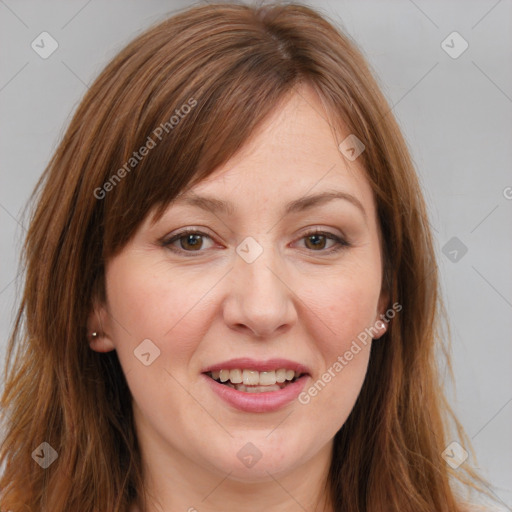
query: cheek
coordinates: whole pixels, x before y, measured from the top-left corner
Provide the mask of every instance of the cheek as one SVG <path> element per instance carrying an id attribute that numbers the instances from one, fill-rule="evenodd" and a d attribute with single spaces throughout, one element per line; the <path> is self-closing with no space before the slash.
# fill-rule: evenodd
<path id="1" fill-rule="evenodd" d="M 311 336 L 315 340 L 316 350 L 321 354 L 323 371 L 312 383 L 312 387 L 305 391 L 320 410 L 324 411 L 323 419 L 341 425 L 349 415 L 357 398 L 366 375 L 372 341 L 370 328 L 376 323 L 377 307 L 380 290 L 380 274 L 371 265 L 351 265 L 350 270 L 340 271 L 329 280 L 323 279 L 321 287 L 309 287 L 304 302 L 312 309 L 311 319 L 315 318 Z M 304 402 L 309 399 L 306 395 Z"/>
<path id="2" fill-rule="evenodd" d="M 377 309 L 380 290 L 380 283 L 379 276 L 369 271 L 365 273 L 352 272 L 350 276 L 338 276 L 330 286 L 310 292 L 308 300 L 310 304 L 316 305 L 315 310 L 325 329 L 328 334 L 324 339 L 326 347 L 339 353 L 348 349 L 353 339 L 355 339 L 368 328 L 372 327 L 377 319 Z"/>
<path id="3" fill-rule="evenodd" d="M 309 387 L 305 388 L 299 399 L 306 409 L 315 410 L 312 428 L 319 431 L 327 428 L 332 435 L 345 423 L 353 408 L 365 380 L 370 354 L 372 339 L 364 330 L 373 325 L 375 310 L 375 294 L 368 288 L 342 281 L 340 287 L 329 291 L 329 305 L 317 311 L 322 335 L 315 335 L 315 348 L 321 356 L 321 373 L 312 379 Z"/>
<path id="4" fill-rule="evenodd" d="M 132 337 L 143 339 L 152 337 L 156 340 L 172 339 L 174 333 L 179 333 L 180 340 L 190 339 L 182 329 L 194 329 L 193 322 L 189 321 L 190 317 L 199 315 L 207 302 L 200 300 L 213 285 L 208 278 L 196 279 L 186 273 L 177 271 L 161 264 L 145 264 L 132 255 L 116 261 L 109 268 L 107 283 L 108 295 L 111 312 L 117 323 L 125 329 L 124 337 L 128 331 Z M 123 336 L 122 330 L 114 324 L 115 331 Z M 201 325 L 195 324 L 195 333 Z"/>
<path id="5" fill-rule="evenodd" d="M 156 409 L 186 401 L 179 383 L 184 380 L 183 373 L 202 338 L 207 302 L 200 300 L 214 284 L 207 279 L 193 279 L 198 285 L 191 286 L 186 274 L 177 272 L 160 261 L 155 264 L 146 257 L 143 261 L 135 252 L 127 253 L 112 261 L 107 271 L 107 292 L 110 313 L 109 320 L 114 344 L 133 396 L 145 415 L 151 416 Z M 150 354 L 146 364 L 140 356 L 144 353 Z"/>
<path id="6" fill-rule="evenodd" d="M 190 363 L 211 326 L 216 310 L 212 304 L 213 290 L 221 277 L 215 272 L 205 273 L 203 269 L 189 267 L 186 271 L 173 267 L 166 261 L 144 257 L 133 251 L 119 256 L 108 268 L 107 287 L 111 316 L 109 324 L 112 328 L 113 339 L 120 361 L 133 393 L 138 396 L 154 395 L 156 389 L 181 392 L 175 381 L 169 375 L 168 371 L 180 381 L 189 378 L 187 374 Z M 148 366 L 144 366 L 135 356 L 139 345 L 149 338 L 158 348 L 158 357 Z"/>

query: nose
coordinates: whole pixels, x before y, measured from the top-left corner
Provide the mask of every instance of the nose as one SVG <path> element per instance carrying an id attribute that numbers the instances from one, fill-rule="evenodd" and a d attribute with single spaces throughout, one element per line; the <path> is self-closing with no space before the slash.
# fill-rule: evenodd
<path id="1" fill-rule="evenodd" d="M 255 261 L 249 263 L 237 254 L 233 270 L 229 274 L 227 293 L 223 305 L 223 316 L 226 323 L 231 329 L 253 337 L 268 338 L 281 335 L 289 330 L 297 320 L 296 297 L 293 284 L 289 282 L 289 275 L 279 262 L 274 251 L 267 247 Z"/>

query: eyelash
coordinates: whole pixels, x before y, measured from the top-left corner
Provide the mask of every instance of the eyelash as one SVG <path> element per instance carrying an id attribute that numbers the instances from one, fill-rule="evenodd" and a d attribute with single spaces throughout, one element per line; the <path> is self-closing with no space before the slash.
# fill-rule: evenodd
<path id="1" fill-rule="evenodd" d="M 324 236 L 336 242 L 336 245 L 330 249 L 317 251 L 311 250 L 311 252 L 316 252 L 330 255 L 338 252 L 351 246 L 351 244 L 342 238 L 332 233 L 319 230 L 313 230 L 303 235 L 300 240 L 316 235 Z M 186 229 L 178 233 L 168 240 L 161 241 L 162 246 L 167 248 L 176 253 L 181 254 L 186 253 L 188 258 L 197 256 L 189 253 L 197 252 L 199 256 L 203 251 L 189 251 L 171 246 L 173 243 L 191 234 L 198 235 L 212 239 L 208 234 L 202 232 L 194 229 Z"/>

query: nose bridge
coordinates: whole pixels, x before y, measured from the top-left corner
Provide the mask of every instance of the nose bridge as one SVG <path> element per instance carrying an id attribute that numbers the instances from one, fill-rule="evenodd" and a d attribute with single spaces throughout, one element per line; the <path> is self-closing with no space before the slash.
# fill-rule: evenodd
<path id="1" fill-rule="evenodd" d="M 246 300 L 255 300 L 259 309 L 263 310 L 265 303 L 260 303 L 262 298 L 266 299 L 268 304 L 275 308 L 275 303 L 283 299 L 282 283 L 276 276 L 276 268 L 281 268 L 277 260 L 277 252 L 271 244 L 271 237 L 267 237 L 263 241 L 263 237 L 259 237 L 259 241 L 251 237 L 247 237 L 237 248 L 238 257 L 235 265 L 235 269 L 239 275 L 241 280 L 241 289 Z"/>
<path id="2" fill-rule="evenodd" d="M 272 237 L 262 237 L 258 240 L 252 237 L 248 237 L 242 241 L 237 248 L 237 256 L 235 262 L 233 278 L 224 314 L 226 322 L 237 328 L 243 325 L 258 335 L 269 335 L 275 330 L 286 324 L 293 322 L 295 316 L 291 291 L 285 284 L 284 268 L 279 261 L 279 254 L 271 244 Z"/>
<path id="3" fill-rule="evenodd" d="M 275 268 L 280 266 L 276 260 L 277 252 L 271 244 L 269 236 L 264 242 L 261 236 L 258 241 L 251 237 L 247 237 L 237 248 L 238 258 L 236 264 L 236 269 L 240 271 L 242 278 L 251 284 L 247 291 L 253 290 L 259 293 L 271 291 L 275 294 L 276 290 L 269 289 L 279 287 L 276 282 Z"/>

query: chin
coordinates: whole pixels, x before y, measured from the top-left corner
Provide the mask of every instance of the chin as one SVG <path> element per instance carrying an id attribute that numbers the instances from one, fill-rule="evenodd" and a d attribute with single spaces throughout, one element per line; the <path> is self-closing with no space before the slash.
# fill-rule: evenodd
<path id="1" fill-rule="evenodd" d="M 284 475 L 293 470 L 298 461 L 291 457 L 285 460 L 275 460 L 263 457 L 251 467 L 245 467 L 235 455 L 235 459 L 228 462 L 220 468 L 225 474 L 229 474 L 230 480 L 246 483 L 253 483 L 266 482 L 274 476 Z"/>
<path id="2" fill-rule="evenodd" d="M 271 430 L 267 431 L 253 434 L 247 431 L 243 438 L 238 438 L 230 447 L 226 447 L 213 462 L 217 470 L 229 475 L 230 479 L 242 482 L 251 482 L 268 481 L 271 475 L 284 474 L 290 471 L 300 464 L 300 458 L 304 456 L 298 450 L 300 446 L 295 444 L 288 436 L 288 442 L 277 434 L 273 440 L 274 433 L 270 434 Z"/>

